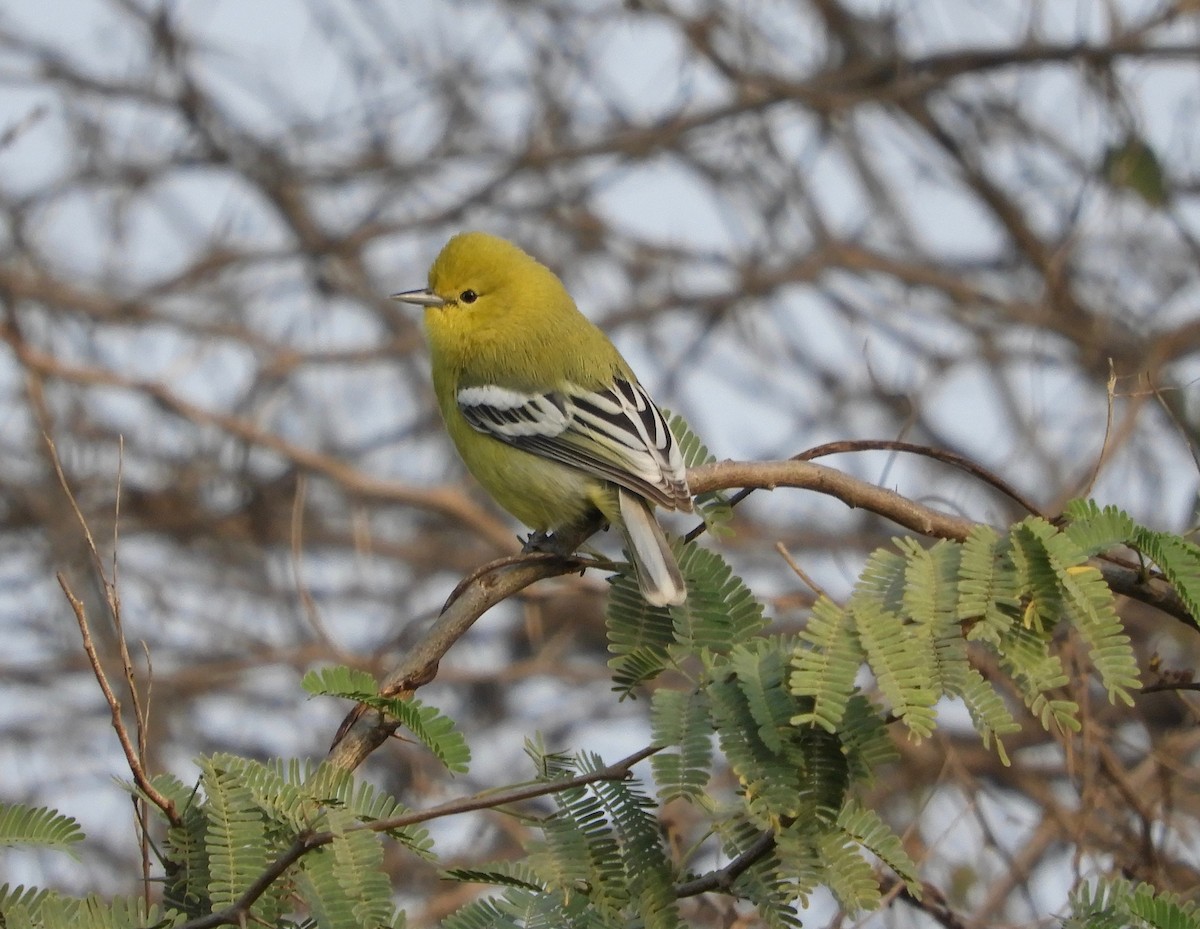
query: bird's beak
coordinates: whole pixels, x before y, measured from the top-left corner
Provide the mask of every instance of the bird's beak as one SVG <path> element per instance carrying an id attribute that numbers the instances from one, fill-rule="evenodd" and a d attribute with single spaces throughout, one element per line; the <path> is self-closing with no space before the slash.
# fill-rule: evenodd
<path id="1" fill-rule="evenodd" d="M 406 303 L 429 307 L 441 307 L 445 305 L 445 300 L 426 288 L 392 294 L 391 299 Z"/>

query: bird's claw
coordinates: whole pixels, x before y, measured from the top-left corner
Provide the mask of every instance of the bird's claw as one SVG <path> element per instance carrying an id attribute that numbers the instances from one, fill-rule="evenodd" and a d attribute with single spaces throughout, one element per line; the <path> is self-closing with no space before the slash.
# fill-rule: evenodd
<path id="1" fill-rule="evenodd" d="M 560 542 L 554 534 L 543 531 L 531 532 L 523 541 L 522 554 L 541 553 L 547 553 L 559 555 L 563 555 L 562 546 Z"/>
<path id="2" fill-rule="evenodd" d="M 563 559 L 574 553 L 569 544 L 552 532 L 531 532 L 526 539 L 522 539 L 521 551 L 522 555 L 556 555 Z"/>

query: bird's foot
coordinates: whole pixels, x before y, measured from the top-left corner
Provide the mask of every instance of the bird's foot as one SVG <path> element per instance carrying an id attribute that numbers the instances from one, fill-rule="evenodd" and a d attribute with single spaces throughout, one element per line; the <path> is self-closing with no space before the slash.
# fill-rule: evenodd
<path id="1" fill-rule="evenodd" d="M 545 553 L 563 556 L 569 555 L 571 553 L 565 550 L 564 544 L 555 534 L 542 531 L 537 531 L 529 534 L 523 541 L 522 554 Z"/>

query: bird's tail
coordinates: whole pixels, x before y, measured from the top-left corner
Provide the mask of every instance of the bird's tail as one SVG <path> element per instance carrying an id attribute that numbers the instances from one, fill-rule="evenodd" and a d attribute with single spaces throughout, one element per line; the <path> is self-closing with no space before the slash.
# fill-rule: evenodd
<path id="1" fill-rule="evenodd" d="M 680 605 L 685 602 L 687 594 L 685 582 L 663 530 L 655 517 L 651 506 L 646 500 L 624 488 L 618 488 L 618 503 L 622 526 L 631 555 L 641 591 L 647 602 L 655 606 Z"/>

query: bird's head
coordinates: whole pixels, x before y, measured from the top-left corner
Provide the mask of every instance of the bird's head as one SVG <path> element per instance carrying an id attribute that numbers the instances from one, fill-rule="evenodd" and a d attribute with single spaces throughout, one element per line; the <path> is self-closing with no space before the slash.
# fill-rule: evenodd
<path id="1" fill-rule="evenodd" d="M 492 320 L 533 307 L 556 307 L 571 301 L 561 282 L 553 272 L 511 242 L 483 232 L 466 232 L 453 236 L 443 248 L 430 268 L 427 288 L 394 294 L 393 299 L 440 311 L 465 312 L 476 318 Z"/>

